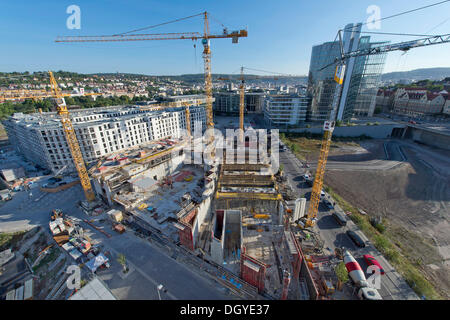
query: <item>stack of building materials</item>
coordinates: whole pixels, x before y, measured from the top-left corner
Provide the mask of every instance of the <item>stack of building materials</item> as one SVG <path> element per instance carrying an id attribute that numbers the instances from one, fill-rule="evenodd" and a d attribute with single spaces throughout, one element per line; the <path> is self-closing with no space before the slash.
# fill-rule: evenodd
<path id="1" fill-rule="evenodd" d="M 122 212 L 116 209 L 113 209 L 109 211 L 108 210 L 107 214 L 112 221 L 120 223 L 123 219 L 123 215 Z"/>
<path id="2" fill-rule="evenodd" d="M 50 231 L 51 231 L 53 235 L 57 235 L 65 231 L 66 229 L 65 225 L 62 218 L 57 218 L 53 221 L 50 221 L 49 223 Z"/>

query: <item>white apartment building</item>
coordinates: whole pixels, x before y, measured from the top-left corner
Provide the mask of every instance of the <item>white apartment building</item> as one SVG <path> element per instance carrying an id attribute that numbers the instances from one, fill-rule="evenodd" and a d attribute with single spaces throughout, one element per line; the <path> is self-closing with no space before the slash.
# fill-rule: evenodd
<path id="1" fill-rule="evenodd" d="M 168 138 L 180 138 L 183 134 L 181 130 L 186 128 L 185 108 L 181 107 L 168 108 L 163 110 L 146 110 L 136 106 L 117 106 L 117 107 L 71 110 L 72 121 L 84 160 L 88 164 L 103 157 L 130 148 L 148 143 L 152 141 Z M 16 113 L 3 122 L 12 146 L 29 160 L 42 167 L 47 168 L 55 172 L 67 165 L 66 171 L 75 171 L 71 155 L 59 117 L 55 112 L 28 114 Z M 191 127 L 193 131 L 201 122 L 202 130 L 206 129 L 206 116 L 204 107 L 198 106 L 190 106 Z"/>
<path id="2" fill-rule="evenodd" d="M 265 122 L 271 126 L 276 127 L 280 127 L 295 126 L 302 122 L 306 121 L 307 109 L 309 100 L 307 96 L 293 95 L 268 95 L 265 101 L 264 114 Z"/>

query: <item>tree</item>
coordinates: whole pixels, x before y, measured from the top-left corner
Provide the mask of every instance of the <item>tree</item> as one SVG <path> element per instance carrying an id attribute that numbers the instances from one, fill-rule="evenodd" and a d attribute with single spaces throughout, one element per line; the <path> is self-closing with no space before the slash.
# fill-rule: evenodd
<path id="1" fill-rule="evenodd" d="M 118 263 L 122 265 L 123 269 L 123 272 L 126 273 L 129 271 L 127 264 L 126 258 L 125 255 L 121 254 L 119 254 L 117 259 Z"/>

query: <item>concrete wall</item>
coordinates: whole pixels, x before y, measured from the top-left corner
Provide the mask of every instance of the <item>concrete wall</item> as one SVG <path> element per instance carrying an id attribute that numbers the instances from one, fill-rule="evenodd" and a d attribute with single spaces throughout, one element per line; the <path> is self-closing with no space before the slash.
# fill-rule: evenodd
<path id="1" fill-rule="evenodd" d="M 376 139 L 381 139 L 389 137 L 391 133 L 393 128 L 403 128 L 405 125 L 397 124 L 387 124 L 385 125 L 381 124 L 379 125 L 375 125 L 369 126 L 365 125 L 351 126 L 347 126 L 335 127 L 333 134 L 333 136 L 351 137 L 355 137 L 363 135 L 366 135 Z M 280 129 L 280 132 L 288 132 L 295 133 L 306 132 L 318 134 L 323 134 L 323 127 L 313 127 L 315 128 L 310 128 L 288 129 Z"/>
<path id="2" fill-rule="evenodd" d="M 182 156 L 178 156 L 162 163 L 141 173 L 142 175 L 147 177 L 152 178 L 155 176 L 157 177 L 157 181 L 164 177 L 171 174 L 177 170 L 182 163 L 184 159 L 184 152 Z"/>
<path id="3" fill-rule="evenodd" d="M 450 150 L 450 135 L 446 135 L 422 129 L 408 126 L 404 138 L 419 142 L 428 145 L 447 150 Z"/>
<path id="4" fill-rule="evenodd" d="M 232 257 L 233 253 L 237 256 L 237 251 L 242 249 L 242 244 L 243 239 L 242 222 L 242 215 L 241 210 L 226 210 L 224 213 L 224 221 L 222 237 L 223 241 L 224 255 L 223 253 L 224 258 Z"/>
<path id="5" fill-rule="evenodd" d="M 216 211 L 212 221 L 213 225 L 213 229 L 211 237 L 212 237 L 211 242 L 211 257 L 214 262 L 222 266 L 223 262 L 223 250 L 224 240 L 223 242 L 224 234 L 224 213 L 220 214 Z M 222 211 L 224 210 L 219 210 Z"/>

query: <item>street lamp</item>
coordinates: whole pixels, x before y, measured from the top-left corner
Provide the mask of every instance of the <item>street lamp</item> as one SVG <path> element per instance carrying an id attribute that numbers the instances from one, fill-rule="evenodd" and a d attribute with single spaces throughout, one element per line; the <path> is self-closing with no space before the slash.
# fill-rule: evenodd
<path id="1" fill-rule="evenodd" d="M 163 285 L 161 284 L 160 283 L 157 287 L 158 297 L 159 295 L 159 300 L 163 300 L 161 298 L 160 292 L 163 288 Z"/>

